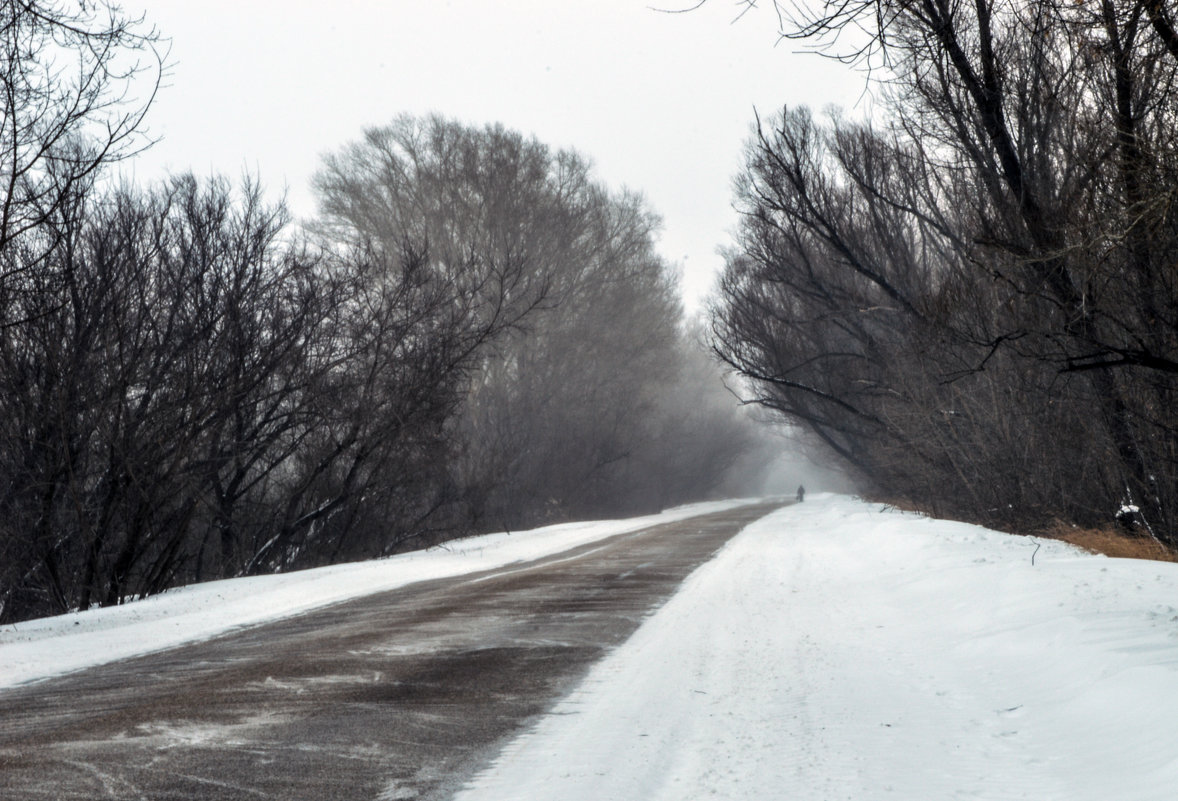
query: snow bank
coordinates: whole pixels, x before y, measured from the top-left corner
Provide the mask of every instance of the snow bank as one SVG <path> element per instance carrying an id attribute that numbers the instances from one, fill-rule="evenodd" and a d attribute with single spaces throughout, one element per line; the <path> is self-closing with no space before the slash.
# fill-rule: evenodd
<path id="1" fill-rule="evenodd" d="M 592 670 L 583 685 L 516 741 L 458 797 L 459 801 L 691 799 L 1011 799 L 1082 801 L 1173 799 L 1178 783 L 1178 743 L 1171 737 L 1178 715 L 1178 565 L 1091 557 L 1061 543 L 1013 537 L 972 526 L 903 514 L 842 497 L 820 496 L 756 522 L 692 575 L 673 598 L 624 645 Z"/>
<path id="2" fill-rule="evenodd" d="M 233 629 L 271 621 L 330 604 L 423 581 L 471 573 L 541 558 L 607 537 L 755 502 L 750 499 L 694 504 L 643 517 L 624 520 L 561 524 L 522 532 L 492 534 L 452 541 L 438 547 L 368 562 L 347 564 L 283 574 L 203 583 L 170 591 L 135 603 L 24 622 L 0 628 L 0 688 L 217 636 Z"/>

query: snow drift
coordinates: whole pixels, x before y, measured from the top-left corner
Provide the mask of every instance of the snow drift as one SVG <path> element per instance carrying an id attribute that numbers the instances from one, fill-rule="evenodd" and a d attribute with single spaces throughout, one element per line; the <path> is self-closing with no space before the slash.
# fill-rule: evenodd
<path id="1" fill-rule="evenodd" d="M 1178 716 L 1178 565 L 1094 557 L 1066 546 L 896 512 L 842 497 L 822 497 L 778 512 L 745 529 L 619 650 L 599 664 L 579 689 L 510 746 L 458 799 L 462 801 L 689 799 L 930 799 L 1172 800 L 1178 783 L 1178 745 L 1171 735 Z"/>

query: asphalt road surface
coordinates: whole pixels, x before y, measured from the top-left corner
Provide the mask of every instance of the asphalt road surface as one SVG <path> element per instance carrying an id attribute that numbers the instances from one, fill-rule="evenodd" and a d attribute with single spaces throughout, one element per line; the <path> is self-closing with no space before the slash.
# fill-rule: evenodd
<path id="1" fill-rule="evenodd" d="M 567 693 L 605 651 L 623 642 L 683 581 L 743 527 L 777 505 L 756 505 L 621 535 L 531 563 L 381 593 L 209 641 L 0 692 L 0 798 L 28 800 L 243 799 L 381 801 L 448 798 L 525 725 Z"/>

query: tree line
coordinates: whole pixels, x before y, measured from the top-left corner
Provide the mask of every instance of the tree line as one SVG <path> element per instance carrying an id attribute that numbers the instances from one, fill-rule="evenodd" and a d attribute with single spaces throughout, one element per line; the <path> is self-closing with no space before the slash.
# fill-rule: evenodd
<path id="1" fill-rule="evenodd" d="M 848 466 L 874 491 L 941 513 L 1026 530 L 1058 520 L 1100 527 L 1118 518 L 1132 532 L 1178 548 L 1178 42 L 1173 9 L 1155 0 L 857 0 L 803 5 L 777 2 L 786 34 L 871 68 L 871 88 L 883 111 L 876 120 L 853 120 L 837 113 L 820 120 L 805 108 L 789 108 L 755 125 L 735 192 L 742 220 L 713 311 L 714 351 L 746 376 L 755 401 L 806 429 L 816 446 Z"/>
<path id="2" fill-rule="evenodd" d="M 2 4 L 4 116 L 0 119 L 0 180 L 5 185 L 0 240 L 0 621 L 127 601 L 192 581 L 279 571 L 387 554 L 473 532 L 656 509 L 713 493 L 758 438 L 732 404 L 684 318 L 671 268 L 655 253 L 658 220 L 640 196 L 603 187 L 583 158 L 498 126 L 475 127 L 438 117 L 399 117 L 325 158 L 315 183 L 322 213 L 302 226 L 252 182 L 181 175 L 149 187 L 104 182 L 109 166 L 150 144 L 141 123 L 166 70 L 166 43 L 153 28 L 109 5 Z"/>

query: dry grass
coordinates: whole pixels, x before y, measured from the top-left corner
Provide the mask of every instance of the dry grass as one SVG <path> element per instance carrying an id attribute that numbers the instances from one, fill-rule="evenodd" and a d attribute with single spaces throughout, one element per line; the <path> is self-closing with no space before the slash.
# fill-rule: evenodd
<path id="1" fill-rule="evenodd" d="M 1178 561 L 1178 555 L 1151 538 L 1128 536 L 1112 526 L 1100 528 L 1081 528 L 1061 522 L 1057 522 L 1040 534 L 1046 537 L 1064 541 L 1094 553 L 1098 553 L 1117 558 L 1131 558 L 1173 562 Z"/>
<path id="2" fill-rule="evenodd" d="M 1099 528 L 1084 528 L 1062 521 L 1056 521 L 1045 529 L 1029 530 L 1025 527 L 1000 525 L 992 521 L 974 521 L 966 520 L 1018 535 L 1036 536 L 1068 542 L 1090 552 L 1117 558 L 1127 558 L 1171 562 L 1178 562 L 1178 552 L 1170 550 L 1149 536 L 1132 536 L 1117 526 L 1110 525 Z M 870 502 L 883 504 L 896 509 L 941 519 L 957 519 L 937 514 L 936 510 L 908 499 L 886 498 L 871 496 L 863 498 Z"/>

